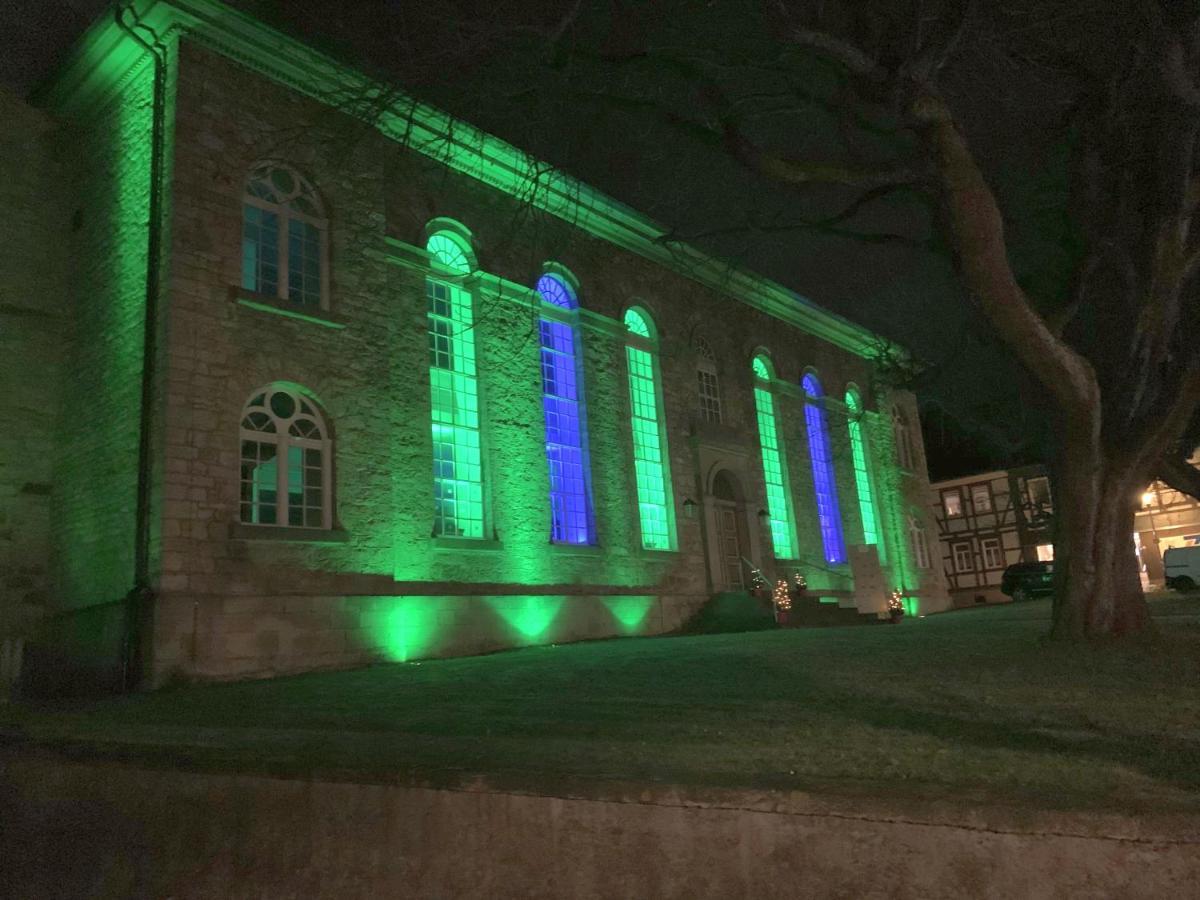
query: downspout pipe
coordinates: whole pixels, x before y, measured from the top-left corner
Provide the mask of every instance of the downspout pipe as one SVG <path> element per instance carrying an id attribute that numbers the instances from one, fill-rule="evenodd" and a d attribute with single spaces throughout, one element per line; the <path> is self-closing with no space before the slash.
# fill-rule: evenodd
<path id="1" fill-rule="evenodd" d="M 147 248 L 137 466 L 137 488 L 135 513 L 134 582 L 124 599 L 124 624 L 121 654 L 121 689 L 131 691 L 141 686 L 147 674 L 150 657 L 155 596 L 150 581 L 152 450 L 162 250 L 163 185 L 165 166 L 165 126 L 167 82 L 167 48 L 156 33 L 140 21 L 131 1 L 114 9 L 115 21 L 124 32 L 150 54 L 154 68 Z M 139 30 L 149 35 L 149 41 L 140 35 Z M 125 20 L 127 14 L 133 18 L 132 25 Z"/>

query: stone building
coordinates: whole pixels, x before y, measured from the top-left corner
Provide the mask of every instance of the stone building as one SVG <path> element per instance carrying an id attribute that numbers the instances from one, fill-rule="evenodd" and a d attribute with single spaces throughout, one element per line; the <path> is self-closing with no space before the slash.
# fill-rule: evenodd
<path id="1" fill-rule="evenodd" d="M 881 611 L 894 588 L 920 613 L 944 609 L 948 596 L 929 551 L 930 496 L 913 397 L 870 392 L 872 335 L 780 285 L 659 239 L 665 231 L 647 218 L 443 113 L 396 95 L 385 108 L 355 102 L 378 88 L 357 72 L 212 0 L 142 0 L 96 23 L 35 102 L 55 150 L 14 203 L 50 217 L 48 240 L 30 239 L 29 264 L 47 277 L 15 279 L 24 317 L 23 369 L 58 389 L 35 405 L 54 414 L 53 452 L 32 426 L 23 446 L 29 470 L 4 469 L 4 514 L 49 523 L 20 546 L 51 600 L 45 641 L 77 659 L 124 660 L 151 677 L 239 677 L 677 628 L 714 592 L 744 587 L 752 565 L 773 578 L 801 572 L 819 595 L 866 612 Z M 42 353 L 34 336 L 49 327 L 54 337 Z"/>

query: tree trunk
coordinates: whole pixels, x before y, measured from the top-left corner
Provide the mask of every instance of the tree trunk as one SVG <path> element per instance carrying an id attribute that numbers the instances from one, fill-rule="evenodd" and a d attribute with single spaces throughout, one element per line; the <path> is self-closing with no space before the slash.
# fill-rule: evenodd
<path id="1" fill-rule="evenodd" d="M 1064 446 L 1055 477 L 1055 585 L 1052 639 L 1070 641 L 1094 640 L 1140 632 L 1152 626 L 1142 588 L 1133 541 L 1136 503 L 1142 481 L 1121 462 L 1101 459 L 1098 450 Z"/>

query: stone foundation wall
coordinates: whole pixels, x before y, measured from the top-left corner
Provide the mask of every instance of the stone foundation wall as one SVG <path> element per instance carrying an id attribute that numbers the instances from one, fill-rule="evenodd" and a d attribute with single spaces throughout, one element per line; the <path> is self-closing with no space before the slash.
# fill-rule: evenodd
<path id="1" fill-rule="evenodd" d="M 159 598 L 156 623 L 157 680 L 267 677 L 319 669 L 346 668 L 376 662 L 405 662 L 427 658 L 479 654 L 508 648 L 595 639 L 659 634 L 677 629 L 707 600 L 703 595 L 565 594 L 546 593 L 465 595 L 341 596 L 284 594 L 271 596 L 220 597 L 176 595 Z"/>

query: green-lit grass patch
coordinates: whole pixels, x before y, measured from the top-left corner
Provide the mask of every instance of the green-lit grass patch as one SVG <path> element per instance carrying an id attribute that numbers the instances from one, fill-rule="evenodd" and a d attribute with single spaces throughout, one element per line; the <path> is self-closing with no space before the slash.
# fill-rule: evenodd
<path id="1" fill-rule="evenodd" d="M 1098 646 L 1064 646 L 1044 642 L 1050 606 L 1044 601 L 968 610 L 892 626 L 798 630 L 595 642 L 252 682 L 185 687 L 66 710 L 10 710 L 2 715 L 38 742 L 74 743 L 87 751 L 203 768 L 373 779 L 411 778 L 440 784 L 481 776 L 530 789 L 566 777 L 754 788 L 790 788 L 854 794 L 968 798 L 1062 808 L 1200 811 L 1200 620 L 1181 599 L 1168 598 L 1151 604 L 1162 611 L 1158 637 Z M 397 634 L 420 636 L 418 622 L 398 621 Z"/>

